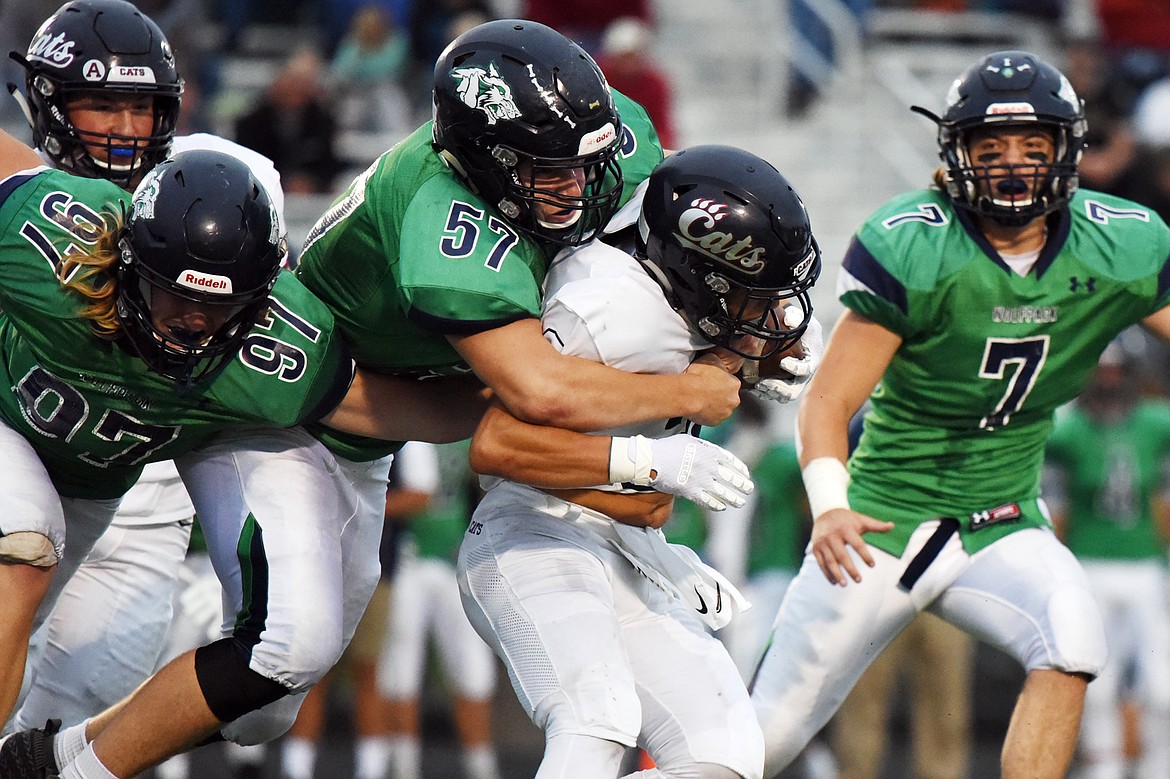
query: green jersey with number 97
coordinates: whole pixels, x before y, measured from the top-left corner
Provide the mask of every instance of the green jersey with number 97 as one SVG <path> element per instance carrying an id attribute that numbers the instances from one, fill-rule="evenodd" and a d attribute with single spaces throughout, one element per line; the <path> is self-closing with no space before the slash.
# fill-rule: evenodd
<path id="1" fill-rule="evenodd" d="M 1049 216 L 1047 242 L 1030 272 L 1022 277 L 1005 264 L 964 211 L 954 209 L 944 194 L 931 190 L 901 194 L 865 221 L 847 252 L 838 286 L 843 305 L 903 338 L 873 397 L 861 441 L 850 461 L 852 509 L 897 525 L 891 533 L 866 535 L 867 543 L 899 555 L 915 526 L 934 517 L 958 518 L 965 548 L 971 553 L 1020 528 L 1047 524 L 1038 499 L 1041 466 L 1055 408 L 1076 396 L 1087 383 L 1105 346 L 1122 330 L 1170 303 L 1170 231 L 1157 215 L 1133 202 L 1090 191 L 1078 191 L 1067 209 Z"/>
<path id="2" fill-rule="evenodd" d="M 540 314 L 542 285 L 550 257 L 545 248 L 510 225 L 496 210 L 467 188 L 432 148 L 432 122 L 427 122 L 362 172 L 310 232 L 297 273 L 307 286 L 332 309 L 359 366 L 390 374 L 423 378 L 469 371 L 446 336 L 475 334 Z M 644 108 L 614 91 L 614 98 L 623 126 L 619 161 L 625 181 L 622 204 L 663 158 L 663 150 Z M 355 460 L 368 460 L 395 451 L 399 446 L 315 428 L 314 432 L 337 453 Z"/>
<path id="3" fill-rule="evenodd" d="M 144 464 L 181 456 L 224 429 L 241 425 L 290 426 L 319 417 L 341 401 L 353 373 L 342 339 L 333 337 L 334 321 L 329 311 L 288 272 L 281 274 L 271 292 L 271 308 L 246 337 L 240 351 L 215 376 L 184 391 L 118 343 L 97 338 L 79 313 L 84 302 L 78 294 L 64 289 L 57 273 L 65 254 L 91 248 L 103 224 L 100 212 L 126 200 L 127 193 L 109 181 L 76 177 L 58 170 L 13 175 L 0 183 L 0 384 L 0 418 L 32 444 L 62 497 L 109 499 L 122 495 L 137 478 Z"/>

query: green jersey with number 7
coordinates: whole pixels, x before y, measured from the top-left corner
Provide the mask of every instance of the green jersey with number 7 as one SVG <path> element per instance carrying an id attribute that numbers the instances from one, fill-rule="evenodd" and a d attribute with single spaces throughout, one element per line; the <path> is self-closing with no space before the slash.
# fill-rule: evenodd
<path id="1" fill-rule="evenodd" d="M 941 192 L 920 190 L 893 198 L 862 225 L 847 253 L 837 288 L 844 306 L 899 335 L 904 341 L 873 397 L 860 444 L 851 460 L 850 506 L 856 511 L 896 523 L 892 533 L 866 535 L 867 543 L 900 556 L 913 529 L 923 521 L 942 516 L 959 518 L 964 545 L 971 553 L 1016 530 L 1048 523 L 1038 499 L 1040 467 L 1056 407 L 1073 399 L 1086 385 L 1105 346 L 1122 330 L 1170 304 L 1170 230 L 1156 214 L 1136 203 L 1092 191 L 1077 191 L 1068 207 L 1048 216 L 1048 239 L 1031 272 L 1021 277 L 992 249 L 966 212 L 956 210 Z"/>

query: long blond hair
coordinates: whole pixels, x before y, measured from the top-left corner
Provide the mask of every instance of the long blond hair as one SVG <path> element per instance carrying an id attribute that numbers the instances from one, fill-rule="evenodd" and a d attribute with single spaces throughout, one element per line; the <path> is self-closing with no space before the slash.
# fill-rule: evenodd
<path id="1" fill-rule="evenodd" d="M 948 173 L 945 167 L 939 166 L 934 171 L 932 175 L 932 182 L 933 186 L 944 193 L 948 192 L 947 184 L 948 178 Z"/>
<path id="2" fill-rule="evenodd" d="M 122 230 L 123 215 L 106 210 L 102 215 L 103 225 L 91 247 L 83 251 L 66 253 L 58 267 L 58 276 L 65 289 L 82 297 L 85 301 L 78 314 L 88 321 L 96 337 L 113 341 L 121 334 L 122 326 L 116 310 L 117 286 L 115 269 L 120 255 L 118 243 Z"/>

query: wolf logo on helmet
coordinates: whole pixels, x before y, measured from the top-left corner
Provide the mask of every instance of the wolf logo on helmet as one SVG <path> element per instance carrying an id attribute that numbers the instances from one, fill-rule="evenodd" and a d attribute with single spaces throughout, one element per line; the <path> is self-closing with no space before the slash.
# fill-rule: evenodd
<path id="1" fill-rule="evenodd" d="M 621 121 L 603 74 L 585 51 L 551 28 L 525 20 L 497 20 L 477 27 L 452 41 L 437 61 L 433 81 L 434 117 L 433 132 L 434 148 L 467 186 L 498 210 L 516 228 L 554 245 L 579 245 L 596 236 L 612 214 L 622 193 L 623 177 L 616 160 L 619 150 Z"/>
<path id="2" fill-rule="evenodd" d="M 511 87 L 499 74 L 494 63 L 490 63 L 487 71 L 480 67 L 456 68 L 451 73 L 451 77 L 459 82 L 455 89 L 466 105 L 484 111 L 489 125 L 494 125 L 499 119 L 516 119 L 522 115 L 512 97 Z"/>
<path id="3" fill-rule="evenodd" d="M 159 193 L 160 179 L 163 174 L 157 167 L 143 180 L 133 194 L 132 201 L 132 210 L 135 218 L 148 219 L 154 219 L 155 203 Z"/>

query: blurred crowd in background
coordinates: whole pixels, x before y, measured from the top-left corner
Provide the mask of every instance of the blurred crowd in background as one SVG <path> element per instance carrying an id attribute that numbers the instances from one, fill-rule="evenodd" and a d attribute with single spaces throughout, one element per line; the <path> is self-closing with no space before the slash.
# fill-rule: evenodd
<path id="1" fill-rule="evenodd" d="M 430 77 L 435 59 L 453 36 L 488 19 L 513 16 L 543 21 L 578 41 L 598 60 L 613 85 L 646 106 L 668 148 L 712 139 L 687 137 L 677 131 L 676 112 L 687 110 L 688 84 L 676 82 L 671 60 L 687 57 L 687 51 L 663 52 L 657 32 L 671 23 L 672 3 L 649 0 L 256 0 L 142 0 L 137 4 L 158 22 L 173 44 L 186 85 L 181 133 L 206 131 L 228 136 L 274 159 L 288 193 L 334 193 L 381 151 L 430 116 Z M 799 118 L 833 87 L 832 71 L 843 55 L 830 29 L 834 12 L 854 17 L 864 46 L 870 16 L 889 10 L 907 10 L 929 15 L 1001 14 L 1008 18 L 1025 17 L 1049 28 L 1063 50 L 1065 70 L 1087 102 L 1092 136 L 1082 172 L 1085 185 L 1137 199 L 1166 215 L 1170 207 L 1170 6 L 1156 0 L 799 0 L 786 2 L 788 79 L 781 97 L 786 116 Z M 23 50 L 38 24 L 60 5 L 56 0 L 25 0 L 0 4 L 0 49 Z M 4 101 L 0 113 L 4 126 L 20 131 L 22 120 L 14 102 Z M 15 64 L 5 60 L 3 74 L 8 82 L 20 79 Z M 699 55 L 708 37 L 694 29 L 692 46 Z M 740 0 L 729 6 L 773 5 Z"/>

